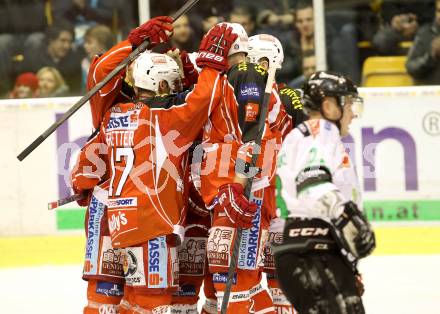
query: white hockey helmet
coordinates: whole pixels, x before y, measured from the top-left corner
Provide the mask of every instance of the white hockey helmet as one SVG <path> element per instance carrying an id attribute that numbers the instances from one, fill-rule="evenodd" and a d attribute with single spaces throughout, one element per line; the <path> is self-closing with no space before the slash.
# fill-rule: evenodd
<path id="1" fill-rule="evenodd" d="M 249 38 L 249 47 L 248 56 L 251 63 L 257 64 L 261 58 L 267 58 L 269 61 L 269 66 L 273 65 L 278 69 L 280 69 L 284 60 L 284 55 L 283 48 L 279 40 L 274 36 L 267 34 L 258 34 L 260 35 L 255 35 Z"/>
<path id="2" fill-rule="evenodd" d="M 224 22 L 220 24 L 226 24 L 227 27 L 231 27 L 232 29 L 232 33 L 239 35 L 232 45 L 228 53 L 228 56 L 241 52 L 248 54 L 249 40 L 248 36 L 245 30 L 241 24 L 235 23 Z"/>
<path id="3" fill-rule="evenodd" d="M 146 51 L 140 54 L 138 58 L 134 62 L 133 72 L 134 86 L 159 93 L 159 82 L 166 80 L 172 92 L 177 92 L 179 88 L 180 76 L 179 67 L 175 61 L 170 57 L 164 54 L 155 53 Z"/>

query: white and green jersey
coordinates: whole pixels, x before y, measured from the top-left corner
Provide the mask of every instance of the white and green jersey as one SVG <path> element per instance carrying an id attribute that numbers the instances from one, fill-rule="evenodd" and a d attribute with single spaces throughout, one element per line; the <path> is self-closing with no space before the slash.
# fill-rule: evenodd
<path id="1" fill-rule="evenodd" d="M 339 216 L 341 212 L 333 212 L 330 217 L 322 217 L 323 213 L 317 210 L 317 201 L 325 194 L 331 191 L 340 192 L 344 201 L 352 200 L 361 206 L 360 189 L 355 169 L 343 145 L 338 128 L 331 122 L 321 119 L 315 119 L 306 121 L 290 132 L 285 139 L 278 157 L 277 168 L 277 206 L 281 211 L 281 217 L 295 217 L 331 219 Z"/>

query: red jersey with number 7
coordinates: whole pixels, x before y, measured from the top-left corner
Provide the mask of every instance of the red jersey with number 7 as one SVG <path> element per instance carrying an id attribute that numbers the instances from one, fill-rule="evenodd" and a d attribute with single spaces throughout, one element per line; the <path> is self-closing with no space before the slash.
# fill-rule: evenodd
<path id="1" fill-rule="evenodd" d="M 110 164 L 108 171 L 110 182 L 108 202 L 108 221 L 113 247 L 126 247 L 140 244 L 158 236 L 181 232 L 182 212 L 184 208 L 183 191 L 184 166 L 186 162 L 187 150 L 199 133 L 211 112 L 220 101 L 222 76 L 213 69 L 205 68 L 200 75 L 199 80 L 200 86 L 187 94 L 180 94 L 176 96 L 151 98 L 137 103 L 124 103 L 113 106 L 104 116 L 99 133 L 89 141 L 80 153 L 79 160 L 72 175 L 75 186 L 83 188 L 100 179 L 107 169 L 99 169 Z"/>

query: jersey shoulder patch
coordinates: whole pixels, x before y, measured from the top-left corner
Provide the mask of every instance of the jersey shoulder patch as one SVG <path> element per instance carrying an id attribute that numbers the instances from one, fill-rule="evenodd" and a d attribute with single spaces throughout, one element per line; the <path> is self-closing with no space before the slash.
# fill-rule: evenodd
<path id="1" fill-rule="evenodd" d="M 294 111 L 297 110 L 303 110 L 303 106 L 301 92 L 302 91 L 286 87 L 279 91 L 280 96 L 282 101 L 286 108 L 286 110 L 289 114 Z"/>
<path id="2" fill-rule="evenodd" d="M 242 62 L 237 64 L 233 66 L 228 70 L 227 75 L 229 82 L 240 80 L 245 80 L 245 79 L 249 80 L 266 81 L 268 73 L 265 69 L 260 66 L 256 64 L 246 62 Z"/>
<path id="3" fill-rule="evenodd" d="M 296 130 L 300 132 L 304 137 L 307 137 L 311 135 L 311 131 L 310 133 L 308 126 L 307 127 L 306 122 L 304 122 L 300 124 L 293 130 Z"/>

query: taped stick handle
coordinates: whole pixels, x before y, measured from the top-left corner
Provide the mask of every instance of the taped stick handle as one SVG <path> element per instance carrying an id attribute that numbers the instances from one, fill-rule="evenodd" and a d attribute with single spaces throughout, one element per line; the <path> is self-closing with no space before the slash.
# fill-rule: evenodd
<path id="1" fill-rule="evenodd" d="M 17 157 L 19 161 L 23 161 L 26 157 L 50 136 L 54 131 L 77 111 L 95 94 L 127 65 L 131 62 L 141 53 L 146 50 L 149 44 L 149 40 L 146 40 L 133 51 L 100 82 L 91 89 L 58 120 L 39 136 L 18 155 Z M 189 11 L 199 0 L 189 0 L 172 16 L 174 20 L 176 20 Z"/>
<path id="2" fill-rule="evenodd" d="M 58 207 L 72 202 L 81 200 L 85 198 L 86 196 L 86 194 L 79 193 L 68 197 L 58 200 L 57 201 L 48 203 L 48 210 L 52 210 Z"/>

